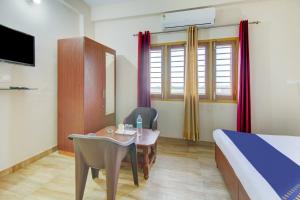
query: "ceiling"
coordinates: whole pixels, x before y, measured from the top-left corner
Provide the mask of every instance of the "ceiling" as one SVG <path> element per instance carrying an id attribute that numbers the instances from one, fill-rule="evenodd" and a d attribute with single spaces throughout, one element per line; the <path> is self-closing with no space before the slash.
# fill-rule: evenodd
<path id="1" fill-rule="evenodd" d="M 85 2 L 91 6 L 97 6 L 106 5 L 120 3 L 131 1 L 132 0 L 84 0 Z"/>

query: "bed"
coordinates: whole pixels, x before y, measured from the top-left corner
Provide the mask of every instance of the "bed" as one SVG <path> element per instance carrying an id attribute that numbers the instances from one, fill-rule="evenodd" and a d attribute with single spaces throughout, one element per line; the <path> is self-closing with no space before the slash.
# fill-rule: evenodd
<path id="1" fill-rule="evenodd" d="M 218 167 L 222 175 L 233 200 L 276 200 L 280 199 L 289 200 L 293 199 L 300 200 L 300 155 L 299 151 L 300 143 L 300 137 L 292 136 L 281 136 L 253 134 L 239 133 L 232 131 L 219 129 L 214 131 L 213 136 L 216 143 L 215 159 Z"/>

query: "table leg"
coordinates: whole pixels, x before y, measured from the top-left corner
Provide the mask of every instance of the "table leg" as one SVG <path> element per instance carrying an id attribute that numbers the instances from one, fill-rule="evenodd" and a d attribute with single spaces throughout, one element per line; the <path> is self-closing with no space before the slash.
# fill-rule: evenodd
<path id="1" fill-rule="evenodd" d="M 149 147 L 145 147 L 143 150 L 144 156 L 143 160 L 144 159 L 143 165 L 144 163 L 143 170 L 144 174 L 144 178 L 147 180 L 149 177 Z"/>
<path id="2" fill-rule="evenodd" d="M 153 147 L 154 158 L 153 163 L 153 165 L 156 161 L 157 151 L 157 142 L 156 142 Z"/>

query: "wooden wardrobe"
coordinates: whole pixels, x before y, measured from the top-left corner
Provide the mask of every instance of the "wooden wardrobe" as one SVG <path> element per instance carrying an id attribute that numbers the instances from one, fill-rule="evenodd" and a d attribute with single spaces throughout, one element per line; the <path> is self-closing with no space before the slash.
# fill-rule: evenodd
<path id="1" fill-rule="evenodd" d="M 58 148 L 60 151 L 73 152 L 73 143 L 67 138 L 69 134 L 76 133 L 85 134 L 95 132 L 109 125 L 115 125 L 115 104 L 116 94 L 115 90 L 116 54 L 114 50 L 86 37 L 64 39 L 58 40 Z"/>

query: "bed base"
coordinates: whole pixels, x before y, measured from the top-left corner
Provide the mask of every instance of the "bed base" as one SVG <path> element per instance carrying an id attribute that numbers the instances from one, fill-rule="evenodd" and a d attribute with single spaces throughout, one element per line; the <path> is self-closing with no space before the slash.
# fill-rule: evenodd
<path id="1" fill-rule="evenodd" d="M 223 177 L 225 183 L 228 189 L 231 196 L 232 200 L 250 200 L 250 199 L 247 193 L 242 185 L 239 180 L 230 164 L 226 158 L 223 153 L 218 146 L 217 144 L 215 147 L 215 158 L 217 166 Z"/>

